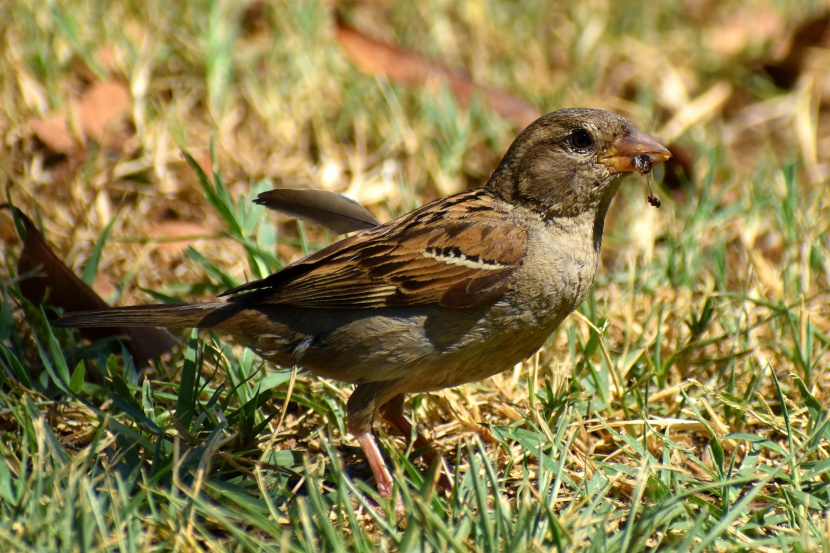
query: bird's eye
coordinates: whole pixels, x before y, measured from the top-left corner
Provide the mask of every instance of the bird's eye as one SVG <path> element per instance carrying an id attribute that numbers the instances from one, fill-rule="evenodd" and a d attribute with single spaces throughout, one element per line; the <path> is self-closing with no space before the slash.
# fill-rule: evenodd
<path id="1" fill-rule="evenodd" d="M 594 145 L 594 140 L 591 134 L 586 129 L 578 128 L 572 132 L 569 138 L 570 145 L 577 150 L 585 150 L 590 148 Z"/>

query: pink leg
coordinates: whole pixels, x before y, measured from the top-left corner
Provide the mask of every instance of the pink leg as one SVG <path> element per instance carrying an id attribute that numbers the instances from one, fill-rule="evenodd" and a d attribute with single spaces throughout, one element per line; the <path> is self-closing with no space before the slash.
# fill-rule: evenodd
<path id="1" fill-rule="evenodd" d="M 406 418 L 403 413 L 404 397 L 403 393 L 394 397 L 381 406 L 379 410 L 382 417 L 396 428 L 404 437 L 409 444 L 412 434 L 412 425 Z M 416 433 L 415 438 L 415 449 L 421 449 L 432 450 L 431 445 L 420 433 Z"/>
<path id="2" fill-rule="evenodd" d="M 392 476 L 386 465 L 372 430 L 374 415 L 378 407 L 395 395 L 392 383 L 370 383 L 358 385 L 347 403 L 348 430 L 355 436 L 366 457 L 375 479 L 378 491 L 383 497 L 391 497 L 393 482 Z"/>
<path id="3" fill-rule="evenodd" d="M 391 474 L 388 469 L 382 456 L 376 440 L 372 432 L 363 431 L 359 433 L 353 432 L 365 455 L 375 478 L 378 491 L 382 497 L 390 497 L 392 493 L 393 479 Z"/>
<path id="4" fill-rule="evenodd" d="M 379 410 L 384 419 L 394 426 L 404 436 L 408 444 L 412 435 L 412 425 L 403 414 L 404 394 L 398 394 L 381 406 Z M 449 472 L 444 459 L 435 450 L 427 439 L 423 437 L 420 433 L 416 433 L 414 441 L 414 446 L 416 450 L 422 451 L 421 457 L 430 465 L 436 462 L 440 462 L 443 470 L 441 471 L 438 482 L 439 486 L 444 489 L 452 490 L 452 483 L 449 477 Z"/>

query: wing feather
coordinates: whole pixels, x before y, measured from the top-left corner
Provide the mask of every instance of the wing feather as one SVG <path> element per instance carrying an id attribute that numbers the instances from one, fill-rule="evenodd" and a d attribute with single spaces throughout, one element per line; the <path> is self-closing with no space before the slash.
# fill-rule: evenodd
<path id="1" fill-rule="evenodd" d="M 453 308 L 463 308 L 494 301 L 508 289 L 511 275 L 522 264 L 527 248 L 527 233 L 524 228 L 496 211 L 494 199 L 479 189 L 439 200 L 387 224 L 347 238 L 288 266 L 268 278 L 241 286 L 225 294 L 237 294 L 231 301 L 289 305 L 312 308 L 358 309 L 394 306 L 440 305 Z"/>

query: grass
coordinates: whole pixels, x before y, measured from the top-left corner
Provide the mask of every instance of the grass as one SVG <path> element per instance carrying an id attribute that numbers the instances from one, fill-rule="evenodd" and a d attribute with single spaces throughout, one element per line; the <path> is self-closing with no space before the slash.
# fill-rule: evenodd
<path id="1" fill-rule="evenodd" d="M 118 342 L 82 342 L 73 331 L 49 328 L 42 310 L 22 297 L 17 264 L 20 248 L 10 216 L 0 214 L 4 249 L 0 314 L 0 541 L 7 550 L 462 551 L 829 550 L 830 456 L 828 449 L 828 210 L 825 202 L 830 156 L 825 73 L 807 62 L 797 86 L 779 90 L 757 69 L 797 22 L 786 3 L 658 2 L 646 10 L 637 2 L 524 3 L 400 2 L 331 5 L 319 2 L 11 2 L 0 6 L 0 103 L 2 194 L 35 220 L 59 255 L 110 302 L 121 304 L 207 299 L 236 284 L 261 277 L 334 239 L 319 229 L 266 213 L 250 199 L 273 186 L 315 186 L 348 193 L 384 222 L 430 199 L 482 183 L 518 131 L 480 99 L 462 106 L 446 87 L 407 86 L 364 75 L 341 53 L 332 30 L 335 10 L 356 28 L 470 72 L 478 83 L 512 92 L 545 111 L 578 104 L 614 109 L 689 154 L 688 176 L 666 178 L 660 211 L 647 206 L 638 180 L 625 184 L 608 217 L 601 269 L 592 294 L 532 360 L 485 381 L 410 399 L 411 418 L 428 431 L 450 466 L 455 485 L 449 494 L 435 489 L 435 469 L 412 460 L 401 439 L 377 427 L 408 515 L 398 521 L 393 502 L 377 497 L 365 459 L 345 429 L 344 412 L 349 386 L 273 368 L 218 336 L 181 332 L 177 349 L 142 371 Z M 66 113 L 72 134 L 84 125 L 68 107 L 92 82 L 124 82 L 133 100 L 112 139 L 91 141 L 59 154 L 32 133 L 31 119 Z M 824 5 L 807 2 L 800 17 L 813 18 Z"/>

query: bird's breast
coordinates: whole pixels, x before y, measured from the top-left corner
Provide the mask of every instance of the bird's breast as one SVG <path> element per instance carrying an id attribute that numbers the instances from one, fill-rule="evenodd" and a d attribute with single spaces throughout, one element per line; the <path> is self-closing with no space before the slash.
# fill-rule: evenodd
<path id="1" fill-rule="evenodd" d="M 575 239 L 574 235 L 564 236 L 556 233 L 552 236 L 542 236 L 530 241 L 525 262 L 516 275 L 514 282 L 515 293 L 512 301 L 519 307 L 534 313 L 539 325 L 544 325 L 549 321 L 562 319 L 574 310 L 587 296 L 595 276 L 599 257 L 597 251 L 591 246 L 591 242 Z"/>

